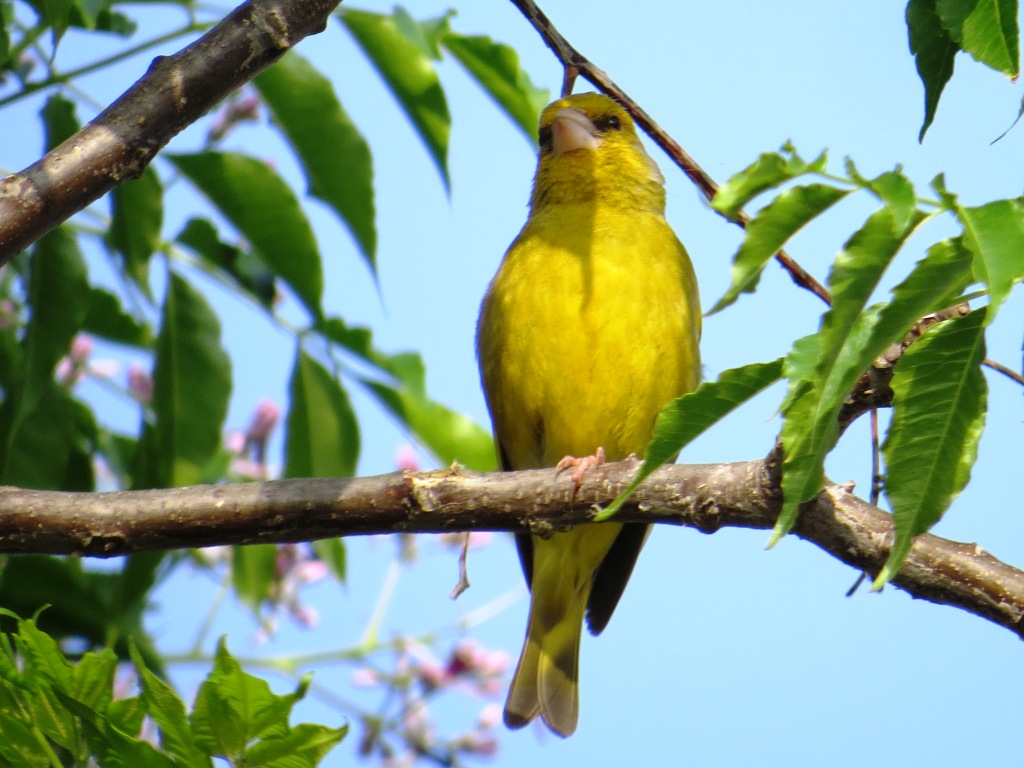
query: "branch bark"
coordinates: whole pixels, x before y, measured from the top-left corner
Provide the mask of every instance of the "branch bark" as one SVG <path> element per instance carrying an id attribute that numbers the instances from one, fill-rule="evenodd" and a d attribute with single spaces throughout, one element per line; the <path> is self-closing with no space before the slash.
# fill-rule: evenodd
<path id="1" fill-rule="evenodd" d="M 146 74 L 87 126 L 25 170 L 0 180 L 0 266 L 6 263 L 35 240 L 124 181 L 138 177 L 171 138 L 212 109 L 224 97 L 248 81 L 308 35 L 324 30 L 328 17 L 341 0 L 247 0 L 197 41 L 172 56 L 155 58 Z"/>
<path id="2" fill-rule="evenodd" d="M 396 473 L 364 478 L 288 480 L 135 492 L 73 493 L 0 488 L 0 552 L 63 554 L 106 557 L 144 551 L 206 546 L 298 541 L 339 536 L 393 533 L 432 533 L 476 530 L 551 533 L 591 521 L 596 505 L 608 505 L 628 483 L 639 463 L 630 460 L 591 469 L 574 499 L 571 481 L 554 469 L 475 474 L 461 468 L 425 473 Z M 615 520 L 685 525 L 709 534 L 725 527 L 772 529 L 780 506 L 776 468 L 769 460 L 722 464 L 665 466 L 654 473 L 629 500 Z M 892 584 L 916 597 L 961 608 L 1007 628 L 1024 639 L 1024 574 L 976 546 L 925 534 L 916 539 L 910 555 Z M 803 507 L 794 533 L 858 570 L 877 575 L 887 558 L 893 530 L 891 515 L 854 496 L 844 487 L 830 484 L 816 499 Z"/>

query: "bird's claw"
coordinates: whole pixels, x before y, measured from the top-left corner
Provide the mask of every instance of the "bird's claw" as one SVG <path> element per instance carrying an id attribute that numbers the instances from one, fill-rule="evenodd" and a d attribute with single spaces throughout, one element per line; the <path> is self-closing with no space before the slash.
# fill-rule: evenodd
<path id="1" fill-rule="evenodd" d="M 559 472 L 572 468 L 573 495 L 575 495 L 581 485 L 585 474 L 590 468 L 604 464 L 606 459 L 603 447 L 599 447 L 593 455 L 578 458 L 570 455 L 565 456 L 556 464 L 556 468 Z"/>

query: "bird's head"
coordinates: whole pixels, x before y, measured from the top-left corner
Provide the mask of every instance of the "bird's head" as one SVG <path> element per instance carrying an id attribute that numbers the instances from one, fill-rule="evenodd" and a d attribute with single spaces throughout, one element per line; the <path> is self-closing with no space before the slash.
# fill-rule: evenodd
<path id="1" fill-rule="evenodd" d="M 583 202 L 592 200 L 661 212 L 664 208 L 664 177 L 641 143 L 633 120 L 623 107 L 607 96 L 595 93 L 584 93 L 558 99 L 546 107 L 541 114 L 539 128 L 540 155 L 531 204 L 534 208 L 547 204 Z"/>

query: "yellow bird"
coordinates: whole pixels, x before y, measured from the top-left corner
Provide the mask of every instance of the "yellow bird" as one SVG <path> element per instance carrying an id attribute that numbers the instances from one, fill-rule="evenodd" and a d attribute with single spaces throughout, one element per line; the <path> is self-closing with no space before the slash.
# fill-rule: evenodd
<path id="1" fill-rule="evenodd" d="M 664 178 L 641 144 L 631 117 L 619 104 L 604 95 L 589 93 L 561 98 L 545 108 L 540 117 L 540 153 L 527 222 L 508 250 L 483 300 L 477 331 L 477 353 L 500 461 L 505 470 L 550 467 L 620 460 L 644 452 L 660 407 L 699 384 L 700 311 L 696 279 L 688 255 L 664 218 Z M 507 726 L 520 729 L 539 715 L 551 730 L 565 738 L 575 731 L 578 718 L 578 657 L 583 620 L 594 635 L 602 632 L 618 603 L 649 530 L 648 525 L 612 523 L 582 526 L 546 538 L 517 535 L 519 555 L 532 595 L 526 638 L 503 714 Z"/>

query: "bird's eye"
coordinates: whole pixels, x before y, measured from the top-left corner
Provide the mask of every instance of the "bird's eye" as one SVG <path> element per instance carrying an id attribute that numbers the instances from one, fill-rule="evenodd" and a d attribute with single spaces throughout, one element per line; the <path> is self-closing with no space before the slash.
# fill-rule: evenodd
<path id="1" fill-rule="evenodd" d="M 602 132 L 621 130 L 621 122 L 619 117 L 615 115 L 610 115 L 597 120 L 596 120 L 594 124 L 597 129 Z"/>
<path id="2" fill-rule="evenodd" d="M 538 137 L 539 146 L 542 153 L 550 151 L 553 145 L 553 136 L 552 129 L 549 125 L 540 129 Z"/>

